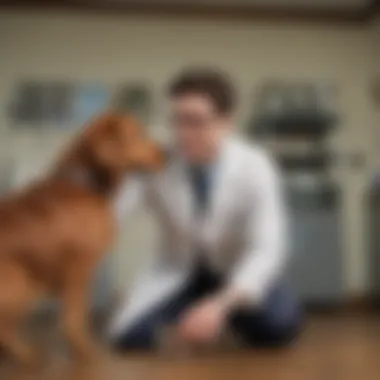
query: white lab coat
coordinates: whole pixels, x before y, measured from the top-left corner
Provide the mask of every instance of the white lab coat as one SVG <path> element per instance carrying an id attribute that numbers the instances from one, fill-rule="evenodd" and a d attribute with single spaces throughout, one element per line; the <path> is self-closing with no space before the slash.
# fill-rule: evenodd
<path id="1" fill-rule="evenodd" d="M 209 210 L 202 215 L 196 216 L 193 195 L 184 164 L 180 156 L 175 154 L 166 169 L 148 182 L 143 182 L 136 180 L 127 180 L 125 186 L 116 202 L 116 210 L 120 217 L 125 215 L 132 205 L 145 201 L 157 216 L 161 235 L 161 239 L 150 265 L 145 269 L 125 301 L 117 312 L 111 323 L 110 330 L 111 337 L 116 337 L 136 322 L 143 315 L 155 306 L 169 298 L 187 279 L 200 248 L 211 268 L 225 276 L 228 284 L 249 294 L 253 303 L 258 304 L 265 296 L 281 273 L 285 262 L 286 242 L 285 223 L 286 219 L 279 174 L 271 158 L 264 149 L 234 137 L 229 136 L 223 145 L 213 184 Z"/>

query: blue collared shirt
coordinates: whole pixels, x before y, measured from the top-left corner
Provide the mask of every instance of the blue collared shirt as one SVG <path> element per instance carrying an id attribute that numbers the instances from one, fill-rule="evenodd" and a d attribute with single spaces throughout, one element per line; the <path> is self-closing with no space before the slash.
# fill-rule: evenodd
<path id="1" fill-rule="evenodd" d="M 217 167 L 216 163 L 211 165 L 206 165 L 202 166 L 190 165 L 189 168 L 189 173 L 190 181 L 196 203 L 197 209 L 206 209 L 209 207 L 211 200 L 211 195 L 213 188 L 212 188 L 215 183 L 215 176 L 217 171 Z"/>

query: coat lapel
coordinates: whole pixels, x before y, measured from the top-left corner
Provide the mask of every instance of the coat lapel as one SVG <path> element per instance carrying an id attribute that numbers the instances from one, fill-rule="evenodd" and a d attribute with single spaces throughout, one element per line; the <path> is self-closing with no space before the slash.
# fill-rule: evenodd
<path id="1" fill-rule="evenodd" d="M 230 194 L 234 192 L 234 182 L 235 164 L 236 158 L 234 152 L 232 140 L 227 140 L 223 147 L 220 159 L 216 166 L 214 180 L 211 190 L 210 202 L 208 210 L 203 214 L 197 214 L 195 204 L 194 195 L 184 162 L 178 155 L 173 162 L 173 166 L 171 170 L 171 179 L 166 197 L 169 203 L 168 207 L 174 214 L 173 220 L 179 224 L 184 232 L 191 241 L 197 241 L 200 239 L 207 244 L 215 245 L 223 231 L 226 219 L 230 212 L 233 204 L 233 199 Z"/>
<path id="2" fill-rule="evenodd" d="M 171 178 L 166 196 L 169 208 L 173 214 L 173 221 L 178 222 L 181 227 L 181 230 L 187 232 L 191 231 L 193 220 L 193 196 L 188 177 L 186 176 L 186 172 L 184 164 L 180 158 L 173 163 L 173 166 L 171 172 Z"/>
<path id="3" fill-rule="evenodd" d="M 232 141 L 227 141 L 224 147 L 219 164 L 216 170 L 211 197 L 211 202 L 209 210 L 206 214 L 204 219 L 204 223 L 202 227 L 202 234 L 204 239 L 210 243 L 214 243 L 223 232 L 224 223 L 232 205 L 231 193 L 233 192 L 234 180 L 234 165 L 235 161 L 233 151 Z"/>

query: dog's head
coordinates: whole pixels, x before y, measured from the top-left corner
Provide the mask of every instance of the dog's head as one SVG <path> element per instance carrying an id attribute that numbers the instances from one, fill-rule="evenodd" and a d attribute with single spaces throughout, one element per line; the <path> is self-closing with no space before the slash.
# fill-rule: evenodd
<path id="1" fill-rule="evenodd" d="M 137 120 L 130 116 L 125 116 L 112 113 L 107 113 L 99 117 L 90 123 L 88 127 L 84 129 L 74 145 L 66 154 L 58 165 L 58 171 L 67 173 L 71 171 L 90 173 L 93 178 L 96 177 L 96 181 L 113 181 L 126 173 L 145 172 L 153 172 L 157 171 L 163 167 L 167 159 L 165 152 L 154 140 L 148 137 L 143 127 Z"/>

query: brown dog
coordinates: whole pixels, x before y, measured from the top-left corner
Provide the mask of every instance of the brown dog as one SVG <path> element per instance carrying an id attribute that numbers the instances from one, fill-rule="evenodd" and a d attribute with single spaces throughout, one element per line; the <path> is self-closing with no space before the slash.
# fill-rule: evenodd
<path id="1" fill-rule="evenodd" d="M 115 224 L 110 205 L 110 198 L 117 189 L 122 178 L 127 172 L 157 170 L 164 164 L 165 158 L 160 148 L 152 141 L 146 137 L 138 123 L 132 118 L 109 114 L 98 118 L 79 136 L 74 145 L 64 156 L 50 175 L 43 180 L 18 193 L 0 202 L 0 344 L 6 347 L 20 361 L 26 363 L 33 361 L 33 351 L 22 341 L 18 331 L 21 321 L 39 297 L 45 293 L 49 293 L 59 297 L 63 302 L 62 319 L 64 330 L 75 353 L 81 358 L 87 358 L 91 356 L 94 346 L 88 330 L 86 301 L 90 280 L 99 261 L 112 244 L 115 230 Z"/>

